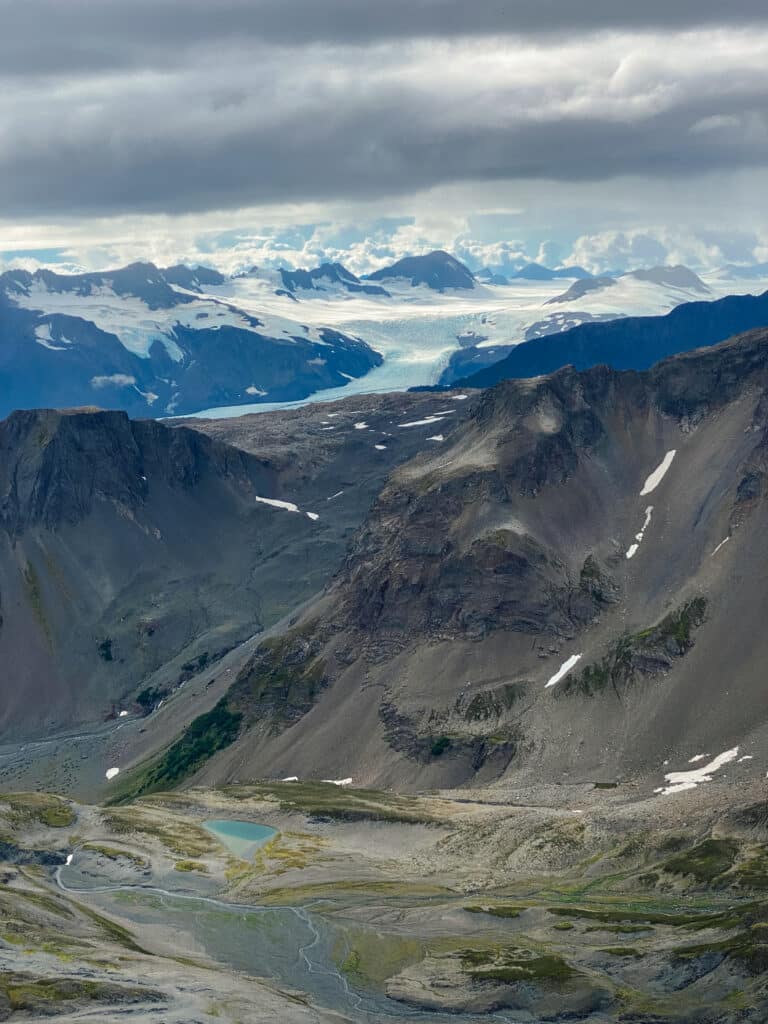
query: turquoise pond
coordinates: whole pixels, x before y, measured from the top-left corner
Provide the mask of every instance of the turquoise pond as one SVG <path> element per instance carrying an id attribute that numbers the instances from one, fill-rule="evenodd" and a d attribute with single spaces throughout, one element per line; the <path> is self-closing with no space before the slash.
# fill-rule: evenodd
<path id="1" fill-rule="evenodd" d="M 235 855 L 243 859 L 249 859 L 253 856 L 257 849 L 277 834 L 277 830 L 267 826 L 245 821 L 224 819 L 222 820 L 210 820 L 203 823 L 205 828 L 218 838 L 221 843 Z"/>

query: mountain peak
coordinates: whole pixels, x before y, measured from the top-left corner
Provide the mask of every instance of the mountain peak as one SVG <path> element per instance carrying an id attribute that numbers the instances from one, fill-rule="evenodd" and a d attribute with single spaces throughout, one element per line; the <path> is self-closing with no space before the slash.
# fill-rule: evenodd
<path id="1" fill-rule="evenodd" d="M 469 268 L 444 250 L 435 250 L 425 255 L 409 257 L 405 257 L 388 267 L 382 268 L 366 276 L 366 280 L 381 281 L 397 279 L 408 279 L 413 287 L 423 285 L 440 292 L 450 289 L 473 289 L 476 285 L 475 278 Z"/>

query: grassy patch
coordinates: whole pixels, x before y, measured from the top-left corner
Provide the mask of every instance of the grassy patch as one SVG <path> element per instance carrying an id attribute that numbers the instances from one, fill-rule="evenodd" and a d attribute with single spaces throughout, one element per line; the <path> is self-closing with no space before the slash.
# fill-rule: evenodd
<path id="1" fill-rule="evenodd" d="M 693 848 L 666 861 L 662 868 L 665 872 L 677 875 L 690 876 L 700 883 L 710 883 L 730 869 L 733 865 L 740 848 L 735 841 L 727 839 L 708 839 Z"/>
<path id="2" fill-rule="evenodd" d="M 203 828 L 170 814 L 159 817 L 146 811 L 140 805 L 135 807 L 113 808 L 102 812 L 102 820 L 105 826 L 117 834 L 129 835 L 137 833 L 156 839 L 178 856 L 191 859 L 216 851 L 218 847 L 212 836 Z"/>
<path id="3" fill-rule="evenodd" d="M 466 949 L 459 952 L 463 968 L 473 979 L 506 983 L 535 980 L 566 980 L 577 974 L 566 961 L 556 955 L 539 953 L 532 950 L 514 947 L 497 951 L 486 949 Z"/>
<path id="4" fill-rule="evenodd" d="M 181 860 L 176 862 L 174 866 L 176 871 L 185 873 L 194 872 L 205 874 L 208 874 L 208 869 L 205 863 L 189 860 Z"/>
<path id="5" fill-rule="evenodd" d="M 595 908 L 563 906 L 546 908 L 549 913 L 559 917 L 573 918 L 597 921 L 607 924 L 622 923 L 641 923 L 665 925 L 690 929 L 701 929 L 711 927 L 719 927 L 724 928 L 737 926 L 741 920 L 740 912 L 734 910 L 712 913 L 705 912 L 697 913 L 687 913 L 675 911 L 661 911 L 649 908 L 625 908 L 603 907 Z"/>
<path id="6" fill-rule="evenodd" d="M 264 782 L 245 786 L 231 786 L 224 789 L 225 794 L 236 799 L 270 800 L 278 802 L 282 811 L 303 813 L 312 817 L 351 821 L 364 820 L 409 823 L 433 824 L 436 819 L 419 799 L 380 791 L 342 787 L 327 783 L 313 782 L 279 783 Z"/>
<path id="7" fill-rule="evenodd" d="M 527 908 L 504 905 L 493 905 L 489 906 L 477 905 L 469 905 L 464 907 L 465 911 L 475 914 L 486 914 L 496 918 L 511 919 L 519 917 Z"/>
<path id="8" fill-rule="evenodd" d="M 58 1016 L 57 1008 L 60 1004 L 63 1011 L 74 1003 L 85 1003 L 102 1002 L 112 1005 L 122 1005 L 147 1001 L 159 1001 L 163 996 L 158 992 L 142 988 L 74 978 L 40 978 L 27 974 L 10 972 L 0 975 L 0 991 L 12 1015 L 19 1013 L 30 1019 L 29 1015 L 36 1019 Z"/>
<path id="9" fill-rule="evenodd" d="M 12 827 L 22 827 L 38 824 L 53 828 L 71 827 L 77 820 L 74 810 L 66 800 L 54 795 L 42 793 L 16 793 L 0 795 L 0 805 L 7 805 L 5 816 Z"/>
<path id="10" fill-rule="evenodd" d="M 737 867 L 733 874 L 733 880 L 739 888 L 763 891 L 768 890 L 768 847 L 763 846 L 758 848 Z"/>
<path id="11" fill-rule="evenodd" d="M 144 858 L 131 852 L 119 848 L 92 842 L 82 844 L 82 849 L 96 853 L 109 859 L 115 861 L 126 860 L 130 862 L 139 869 L 145 869 L 149 867 L 149 862 Z"/>

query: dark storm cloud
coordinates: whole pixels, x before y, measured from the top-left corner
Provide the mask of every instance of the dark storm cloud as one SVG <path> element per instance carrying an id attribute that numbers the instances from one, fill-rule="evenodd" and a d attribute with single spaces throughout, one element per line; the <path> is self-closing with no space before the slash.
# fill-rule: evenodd
<path id="1" fill-rule="evenodd" d="M 700 26 L 764 23 L 768 20 L 766 0 L 744 0 L 723 5 L 722 0 L 499 0 L 0 0 L 0 74 L 37 75 L 65 70 L 79 73 L 123 67 L 161 67 L 181 61 L 190 48 L 214 49 L 235 40 L 298 46 L 314 43 L 366 45 L 397 39 L 471 37 L 505 34 L 573 34 L 597 30 L 672 29 Z"/>
<path id="2" fill-rule="evenodd" d="M 0 77 L 0 218 L 44 218 L 131 213 L 184 213 L 276 203 L 380 198 L 457 182 L 534 178 L 589 182 L 631 174 L 666 178 L 768 164 L 766 64 L 768 25 L 745 32 L 730 27 L 686 40 L 668 29 L 757 20 L 765 5 L 753 4 L 673 3 L 583 3 L 416 0 L 259 0 L 255 2 L 138 0 L 0 0 Z M 498 32 L 541 33 L 556 28 L 561 34 L 531 43 Z M 639 38 L 610 30 L 647 28 Z"/>
<path id="3" fill-rule="evenodd" d="M 223 127 L 204 112 L 178 126 L 152 123 L 150 116 L 127 132 L 116 133 L 96 123 L 89 137 L 74 140 L 48 135 L 0 163 L 6 214 L 51 216 L 64 211 L 86 214 L 107 214 L 123 211 L 176 213 L 298 200 L 365 199 L 417 190 L 456 181 L 489 181 L 513 178 L 547 178 L 563 181 L 597 180 L 622 175 L 682 176 L 715 169 L 756 166 L 768 162 L 766 135 L 743 130 L 727 113 L 718 115 L 711 129 L 689 131 L 710 109 L 695 102 L 635 124 L 570 117 L 544 123 L 522 122 L 490 130 L 465 120 L 438 127 L 428 110 L 419 110 L 407 95 L 359 103 L 317 126 L 321 113 L 309 107 L 268 123 L 245 117 L 240 125 Z M 765 103 L 765 96 L 754 96 L 753 105 Z"/>

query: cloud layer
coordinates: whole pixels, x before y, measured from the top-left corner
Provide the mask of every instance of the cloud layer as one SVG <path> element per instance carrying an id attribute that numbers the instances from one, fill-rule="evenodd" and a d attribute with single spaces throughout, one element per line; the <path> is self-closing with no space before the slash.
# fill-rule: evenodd
<path id="1" fill-rule="evenodd" d="M 233 230 L 225 245 L 212 241 L 215 259 L 298 262 L 303 256 L 349 252 L 358 269 L 369 269 L 410 247 L 445 244 L 471 261 L 504 264 L 525 254 L 554 262 L 569 257 L 596 266 L 655 252 L 699 254 L 708 261 L 727 250 L 701 233 L 704 222 L 726 239 L 726 225 L 756 231 L 749 250 L 761 249 L 766 228 L 760 210 L 768 163 L 768 8 L 752 0 L 723 5 L 712 0 L 654 0 L 633 4 L 604 0 L 565 3 L 559 0 L 419 0 L 105 0 L 0 0 L 0 252 L 61 245 L 73 259 L 90 264 L 89 249 L 110 239 L 113 253 L 166 256 L 205 253 L 202 234 Z M 313 225 L 294 239 L 280 233 L 289 222 Z M 372 225 L 369 235 L 354 237 L 354 222 Z M 280 223 L 279 231 L 254 230 L 254 226 Z M 384 214 L 400 217 L 384 230 Z"/>

